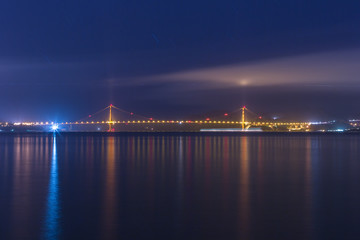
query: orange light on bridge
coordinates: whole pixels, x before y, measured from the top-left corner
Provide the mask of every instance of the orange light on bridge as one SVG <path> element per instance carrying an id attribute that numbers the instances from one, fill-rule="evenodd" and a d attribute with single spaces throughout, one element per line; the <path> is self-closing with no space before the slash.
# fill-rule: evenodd
<path id="1" fill-rule="evenodd" d="M 206 118 L 206 121 L 209 121 L 210 119 L 211 118 Z"/>
<path id="2" fill-rule="evenodd" d="M 228 113 L 225 113 L 224 116 L 228 116 Z"/>

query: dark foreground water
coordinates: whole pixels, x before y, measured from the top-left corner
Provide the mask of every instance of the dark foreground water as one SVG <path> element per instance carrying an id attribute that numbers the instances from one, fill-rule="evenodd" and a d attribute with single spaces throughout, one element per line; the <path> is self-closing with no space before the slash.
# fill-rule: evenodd
<path id="1" fill-rule="evenodd" d="M 0 239 L 201 239 L 360 239 L 360 135 L 277 134 L 231 135 L 131 135 L 63 134 L 54 136 L 50 134 L 12 135 L 1 134 L 0 139 Z"/>

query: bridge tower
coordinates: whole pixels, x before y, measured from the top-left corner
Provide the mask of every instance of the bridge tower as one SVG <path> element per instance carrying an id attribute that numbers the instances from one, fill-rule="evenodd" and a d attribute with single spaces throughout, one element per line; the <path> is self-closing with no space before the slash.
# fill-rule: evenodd
<path id="1" fill-rule="evenodd" d="M 246 130 L 245 129 L 245 111 L 246 107 L 244 105 L 242 109 L 241 107 L 242 113 L 242 131 Z"/>
<path id="2" fill-rule="evenodd" d="M 107 131 L 111 132 L 112 130 L 112 106 L 114 105 L 110 104 L 109 109 L 109 130 Z"/>

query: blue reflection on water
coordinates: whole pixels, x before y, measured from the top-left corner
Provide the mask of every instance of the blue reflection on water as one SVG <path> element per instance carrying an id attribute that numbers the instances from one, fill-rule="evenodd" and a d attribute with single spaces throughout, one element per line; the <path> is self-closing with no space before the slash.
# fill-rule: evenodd
<path id="1" fill-rule="evenodd" d="M 44 227 L 43 238 L 46 239 L 58 239 L 60 231 L 59 224 L 59 190 L 57 160 L 56 138 L 56 134 L 54 134 L 53 141 L 53 150 L 52 154 L 50 174 L 49 179 L 48 194 L 47 199 L 46 214 L 44 223 Z"/>

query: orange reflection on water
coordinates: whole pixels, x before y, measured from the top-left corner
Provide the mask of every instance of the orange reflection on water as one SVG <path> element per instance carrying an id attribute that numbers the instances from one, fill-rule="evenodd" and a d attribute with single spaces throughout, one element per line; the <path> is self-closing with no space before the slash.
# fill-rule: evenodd
<path id="1" fill-rule="evenodd" d="M 117 228 L 116 224 L 118 205 L 118 200 L 116 192 L 116 165 L 115 161 L 116 159 L 115 144 L 115 140 L 113 136 L 109 136 L 105 142 L 106 144 L 106 152 L 107 152 L 105 160 L 106 168 L 106 177 L 104 186 L 105 192 L 104 191 L 103 209 L 102 234 L 102 239 L 117 239 Z"/>
<path id="2" fill-rule="evenodd" d="M 249 158 L 248 141 L 249 141 L 247 136 L 242 136 L 240 142 L 240 172 L 239 187 L 240 185 L 239 194 L 239 229 L 239 235 L 240 239 L 247 239 L 249 232 L 250 209 L 249 188 Z"/>
<path id="3" fill-rule="evenodd" d="M 305 163 L 304 178 L 305 184 L 304 182 L 305 190 L 304 188 L 305 204 L 305 212 L 307 216 L 305 218 L 305 223 L 306 227 L 311 227 L 312 223 L 312 200 L 313 202 L 312 195 L 312 155 L 313 157 L 312 152 L 317 150 L 317 139 L 314 137 L 307 137 L 306 140 L 306 156 Z"/>
<path id="4" fill-rule="evenodd" d="M 257 183 L 258 189 L 257 194 L 257 198 L 256 198 L 259 204 L 261 204 L 262 201 L 263 203 L 264 193 L 264 184 L 265 186 L 264 177 L 264 154 L 263 143 L 263 139 L 260 135 L 258 138 L 257 136 L 257 175 Z"/>
<path id="5" fill-rule="evenodd" d="M 11 183 L 12 192 L 11 196 L 12 200 L 10 208 L 10 220 L 13 226 L 21 226 L 21 228 L 17 228 L 11 232 L 12 234 L 12 239 L 25 239 L 34 232 L 34 228 L 41 228 L 41 226 L 35 224 L 42 216 L 37 212 L 42 212 L 43 209 L 33 207 L 38 200 L 33 193 L 41 194 L 46 191 L 46 185 L 40 186 L 34 180 L 39 177 L 36 173 L 42 173 L 43 168 L 50 168 L 50 163 L 44 160 L 49 159 L 49 145 L 44 143 L 44 149 L 37 150 L 35 146 L 36 138 L 27 136 L 17 136 L 13 138 L 13 144 L 8 146 L 13 146 L 13 157 L 12 161 L 13 169 L 12 175 L 13 179 Z M 51 142 L 48 137 L 44 137 L 45 142 Z M 39 219 L 35 219 L 34 215 L 39 218 Z M 43 141 L 43 136 L 39 138 Z"/>
<path id="6" fill-rule="evenodd" d="M 229 138 L 230 137 L 226 136 L 221 139 L 223 139 L 222 148 L 222 156 L 221 161 L 222 159 L 223 181 L 223 193 L 224 198 L 223 203 L 224 213 L 225 215 L 230 207 L 229 200 L 230 202 L 230 195 L 229 197 L 230 191 L 229 192 L 230 186 L 229 171 L 230 171 L 229 160 Z"/>

